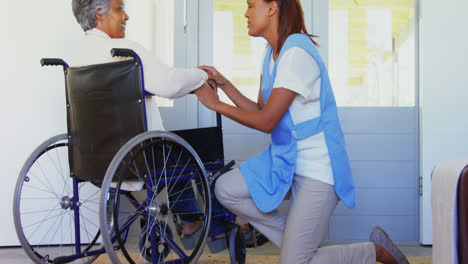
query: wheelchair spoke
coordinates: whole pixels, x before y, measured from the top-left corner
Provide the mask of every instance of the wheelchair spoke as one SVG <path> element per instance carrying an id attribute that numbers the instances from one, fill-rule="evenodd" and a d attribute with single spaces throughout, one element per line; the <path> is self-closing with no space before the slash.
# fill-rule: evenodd
<path id="1" fill-rule="evenodd" d="M 153 144 L 151 149 L 152 155 L 152 161 L 153 169 L 153 173 L 156 174 L 156 162 L 154 149 L 154 145 Z M 154 185 L 153 179 L 153 175 L 149 175 L 150 179 L 152 185 Z M 151 143 L 154 144 L 153 139 L 151 139 Z"/>
<path id="2" fill-rule="evenodd" d="M 86 221 L 87 219 L 85 217 L 81 216 L 80 227 L 82 229 L 85 231 L 88 241 L 91 241 L 92 240 L 92 236 L 90 237 L 86 223 L 85 219 Z M 96 227 L 98 226 L 96 225 L 95 225 Z"/>
<path id="3" fill-rule="evenodd" d="M 42 225 L 45 222 L 56 217 L 60 216 L 60 213 L 52 216 L 50 216 L 53 211 L 52 209 L 47 216 L 43 219 L 39 221 L 37 221 L 31 224 L 27 224 L 29 225 L 23 227 L 23 229 L 25 229 L 29 228 L 38 224 Z M 37 227 L 38 228 L 41 226 Z"/>
<path id="4" fill-rule="evenodd" d="M 64 185 L 64 190 L 66 185 L 67 191 L 71 192 L 72 189 L 70 187 L 67 182 L 67 179 L 66 179 L 61 167 L 60 165 L 60 168 L 58 168 L 56 163 L 52 161 L 54 160 L 50 157 L 49 152 L 46 152 L 46 154 L 56 170 L 57 170 L 58 175 L 60 175 L 62 176 L 61 179 L 63 181 Z M 58 158 L 59 165 L 60 164 L 60 158 Z M 57 153 L 57 148 L 55 148 L 55 152 Z M 58 154 L 57 155 L 58 157 Z"/>
<path id="5" fill-rule="evenodd" d="M 183 153 L 184 153 L 184 150 L 182 149 L 179 154 L 178 159 L 177 157 L 177 161 L 175 165 L 175 168 L 177 168 Z M 174 177 L 176 171 L 174 168 L 173 173 L 171 176 L 172 177 Z M 185 169 L 188 163 L 184 166 L 184 170 Z"/>
<path id="6" fill-rule="evenodd" d="M 83 203 L 81 206 L 91 211 L 97 215 L 99 214 L 96 210 L 84 205 Z"/>
<path id="7" fill-rule="evenodd" d="M 55 236 L 57 233 L 59 229 L 60 228 L 56 228 L 54 234 L 53 233 L 51 241 L 54 241 Z M 61 225 L 61 223 L 63 219 L 64 212 L 62 212 L 61 217 L 56 221 L 60 220 L 61 221 L 57 224 L 60 225 Z M 38 244 L 42 244 L 42 240 L 41 242 Z M 45 235 L 44 238 L 46 237 Z M 53 226 L 55 226 L 54 224 Z M 49 246 L 50 248 L 50 245 Z"/>
<path id="8" fill-rule="evenodd" d="M 82 215 L 81 216 L 83 220 L 87 220 L 83 222 L 84 225 L 86 221 L 93 225 L 95 227 L 97 228 L 95 229 L 99 229 L 99 226 L 92 221 L 88 218 Z"/>
<path id="9" fill-rule="evenodd" d="M 50 227 L 42 238 L 38 244 L 41 245 L 42 245 L 43 242 L 46 236 L 50 234 L 50 230 L 51 231 L 54 226 L 55 228 L 55 224 L 58 220 L 57 219 L 55 223 L 54 221 L 54 224 L 51 224 Z M 63 212 L 61 212 L 60 217 L 59 219 L 61 219 L 63 216 Z"/>
<path id="10" fill-rule="evenodd" d="M 186 164 L 185 164 L 183 168 L 177 177 L 177 179 L 180 179 L 180 178 L 182 175 L 184 171 L 187 167 L 190 161 L 189 159 Z M 177 182 L 178 180 L 173 184 L 169 192 L 172 192 L 173 188 L 177 185 Z"/>
<path id="11" fill-rule="evenodd" d="M 145 170 L 146 170 L 147 177 L 149 177 L 152 182 L 152 174 L 150 169 L 149 166 L 148 157 L 147 159 L 146 151 L 141 152 L 143 153 L 143 157 L 145 166 Z M 140 147 L 143 148 L 143 143 L 142 144 L 141 142 Z"/>
<path id="12" fill-rule="evenodd" d="M 128 168 L 133 174 L 135 176 L 139 178 L 139 177 L 136 171 L 135 171 L 131 168 L 130 167 L 130 166 L 127 162 L 123 161 L 122 160 L 122 164 L 123 164 L 128 167 Z"/>
<path id="13" fill-rule="evenodd" d="M 37 211 L 27 212 L 22 213 L 22 215 L 34 214 L 39 213 L 43 213 L 46 211 L 42 210 L 41 211 Z M 49 211 L 53 212 L 51 211 L 56 211 L 63 210 L 62 208 L 59 208 L 50 210 Z"/>
<path id="14" fill-rule="evenodd" d="M 94 197 L 102 191 L 99 189 L 94 193 L 94 194 L 89 197 L 88 198 L 88 199 L 82 201 L 83 203 L 91 201 L 95 201 L 99 200 L 99 197 L 97 197 L 93 200 L 90 199 Z"/>
<path id="15" fill-rule="evenodd" d="M 174 213 L 173 211 L 173 214 L 178 216 L 183 215 L 192 216 L 196 215 L 200 215 L 203 213 L 199 212 L 186 212 L 176 213 L 178 212 Z"/>
<path id="16" fill-rule="evenodd" d="M 56 199 L 60 197 L 60 195 L 52 190 L 51 186 L 46 186 L 40 179 L 40 177 L 37 177 L 30 172 L 28 174 L 28 178 L 31 179 L 33 179 L 39 181 L 40 184 L 48 190 L 45 190 L 37 187 L 29 186 L 32 184 L 28 184 L 31 182 L 26 182 L 29 183 L 24 185 L 24 186 L 30 188 L 34 188 L 38 190 L 52 194 L 53 194 Z M 45 174 L 44 177 L 47 177 Z"/>
<path id="17" fill-rule="evenodd" d="M 167 156 L 167 160 L 165 157 L 166 157 L 165 150 L 165 144 L 163 144 L 163 156 L 165 159 L 163 171 L 164 175 L 165 182 L 165 186 L 167 186 L 167 173 L 166 169 L 167 165 L 167 161 L 169 158 L 170 153 L 172 150 L 172 145 L 169 152 Z M 167 201 L 169 201 L 169 196 L 167 190 L 167 188 L 165 188 L 166 192 L 165 192 Z"/>
<path id="18" fill-rule="evenodd" d="M 51 194 L 55 197 L 53 198 L 49 198 L 55 200 L 56 200 L 60 199 L 58 194 L 57 193 L 46 190 L 36 187 L 32 186 L 28 184 L 29 185 L 25 185 L 22 187 L 25 187 L 41 191 L 42 192 Z"/>
<path id="19" fill-rule="evenodd" d="M 53 197 L 55 198 L 21 198 L 21 200 L 57 200 L 57 198 Z"/>
<path id="20" fill-rule="evenodd" d="M 177 201 L 180 197 L 180 195 L 184 193 L 184 192 L 188 190 L 192 190 L 193 189 L 191 185 L 191 180 L 188 180 L 186 184 L 184 185 L 182 189 L 178 190 L 178 191 L 171 194 L 170 197 L 174 197 L 174 196 L 178 195 L 177 199 L 174 199 Z"/>
<path id="21" fill-rule="evenodd" d="M 37 163 L 39 167 L 43 173 L 44 176 L 47 181 L 49 187 L 52 191 L 53 187 L 51 186 L 54 186 L 50 183 L 49 176 L 51 174 L 46 174 L 44 171 L 43 166 L 40 165 L 42 164 L 38 161 Z M 50 158 L 49 154 L 46 152 L 47 157 L 49 157 L 49 159 L 59 174 L 56 176 L 61 176 L 59 171 L 57 169 L 56 165 Z M 61 178 L 61 180 L 64 180 L 63 176 L 59 178 Z M 70 192 L 70 189 L 66 190 L 69 192 Z"/>
<path id="22" fill-rule="evenodd" d="M 141 180 L 144 179 L 140 176 L 139 171 L 137 165 L 135 161 L 133 161 L 133 164 L 135 168 L 136 174 L 136 176 L 139 177 L 137 178 Z"/>
<path id="23" fill-rule="evenodd" d="M 63 233 L 63 218 L 62 216 L 60 223 L 60 243 L 59 248 L 62 248 L 63 246 L 63 240 L 64 242 Z"/>
<path id="24" fill-rule="evenodd" d="M 63 192 L 65 192 L 65 188 L 67 187 L 67 190 L 70 191 L 73 189 L 71 188 L 70 187 L 67 183 L 67 182 L 63 177 L 65 184 L 65 185 L 63 189 Z M 55 152 L 58 160 L 60 165 L 61 164 L 62 164 L 59 153 L 58 152 L 58 148 L 55 148 Z M 61 175 L 65 176 L 65 172 L 64 174 L 63 169 L 61 165 L 60 167 L 60 175 Z M 70 168 L 67 168 L 67 172 L 69 169 Z"/>
<path id="25" fill-rule="evenodd" d="M 175 165 L 175 168 L 177 168 L 180 161 L 180 157 L 181 158 L 184 151 L 182 149 L 177 159 L 177 161 Z M 169 186 L 165 187 L 170 189 L 169 192 L 171 193 L 174 187 L 176 186 L 177 182 L 176 182 L 171 186 Z M 189 163 L 190 159 L 185 165 L 180 174 L 179 173 L 179 178 L 180 176 L 183 172 Z M 175 172 L 178 170 L 174 169 L 172 174 L 171 177 L 172 178 L 174 178 Z"/>
<path id="26" fill-rule="evenodd" d="M 176 204 L 177 204 L 177 202 L 184 192 L 188 190 L 193 190 L 193 188 L 189 187 L 186 186 L 189 184 L 191 184 L 191 181 L 187 181 L 187 182 L 182 190 L 181 190 L 177 192 L 170 196 L 175 196 L 177 193 L 178 195 L 176 199 L 175 198 L 173 203 Z M 172 206 L 171 209 L 173 208 Z"/>

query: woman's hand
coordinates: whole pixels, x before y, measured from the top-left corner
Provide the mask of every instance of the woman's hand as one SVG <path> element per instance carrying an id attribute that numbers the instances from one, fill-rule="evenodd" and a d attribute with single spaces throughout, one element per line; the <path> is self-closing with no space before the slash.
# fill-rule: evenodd
<path id="1" fill-rule="evenodd" d="M 216 93 L 215 92 L 210 86 L 207 82 L 194 92 L 200 101 L 204 105 L 211 110 L 216 111 L 215 109 L 217 104 L 221 103 L 218 98 Z"/>
<path id="2" fill-rule="evenodd" d="M 208 78 L 209 80 L 213 80 L 216 83 L 218 88 L 224 89 L 225 85 L 229 83 L 229 82 L 216 68 L 209 66 L 199 66 L 198 68 L 203 70 L 208 74 Z"/>

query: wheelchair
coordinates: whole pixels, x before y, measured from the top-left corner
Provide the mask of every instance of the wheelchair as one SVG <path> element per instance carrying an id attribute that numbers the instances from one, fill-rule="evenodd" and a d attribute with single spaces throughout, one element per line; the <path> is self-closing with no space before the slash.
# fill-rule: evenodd
<path id="1" fill-rule="evenodd" d="M 216 127 L 173 131 L 147 131 L 145 96 L 149 95 L 144 89 L 143 67 L 137 54 L 129 49 L 112 49 L 111 54 L 115 57 L 128 57 L 121 61 L 83 67 L 69 67 L 62 59 L 41 59 L 42 66 L 62 66 L 65 76 L 67 123 L 67 133 L 50 138 L 36 148 L 26 161 L 21 171 L 15 188 L 13 212 L 16 231 L 22 247 L 34 263 L 92 263 L 102 254 L 107 253 L 112 263 L 196 263 L 205 248 L 211 223 L 223 223 L 230 256 L 231 263 L 245 263 L 246 251 L 245 242 L 239 226 L 235 224 L 236 216 L 223 208 L 214 210 L 213 187 L 217 177 L 231 168 L 234 162 L 224 165 L 221 118 L 218 113 Z M 201 223 L 193 245 L 187 247 L 183 242 L 182 225 L 184 221 Z"/>

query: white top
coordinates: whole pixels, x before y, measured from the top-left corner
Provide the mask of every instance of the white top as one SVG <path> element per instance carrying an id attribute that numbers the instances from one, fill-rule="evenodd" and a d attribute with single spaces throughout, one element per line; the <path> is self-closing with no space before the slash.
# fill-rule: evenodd
<path id="1" fill-rule="evenodd" d="M 277 72 L 273 88 L 285 88 L 298 93 L 289 108 L 293 123 L 296 124 L 318 117 L 321 113 L 320 106 L 320 91 L 321 85 L 320 70 L 316 61 L 304 50 L 298 47 L 293 47 L 284 53 L 277 66 Z M 334 181 L 332 169 L 324 134 L 323 132 L 297 141 L 297 155 L 295 173 L 302 176 L 310 177 L 328 184 L 334 185 Z M 270 64 L 270 74 L 272 73 L 274 65 L 274 61 L 272 56 Z"/>
<path id="2" fill-rule="evenodd" d="M 126 39 L 115 39 L 111 38 L 104 32 L 95 28 L 86 32 L 84 38 L 82 39 L 77 52 L 70 64 L 71 67 L 77 67 L 112 62 L 129 58 L 113 58 L 110 53 L 111 48 L 125 48 L 134 50 L 140 56 L 143 65 L 145 85 L 145 90 L 155 95 L 171 99 L 183 96 L 200 87 L 208 78 L 207 74 L 203 70 L 197 69 L 187 69 L 173 68 L 164 64 L 152 53 L 137 43 Z M 159 110 L 153 97 L 146 97 L 146 107 L 148 126 L 148 130 L 164 130 Z"/>

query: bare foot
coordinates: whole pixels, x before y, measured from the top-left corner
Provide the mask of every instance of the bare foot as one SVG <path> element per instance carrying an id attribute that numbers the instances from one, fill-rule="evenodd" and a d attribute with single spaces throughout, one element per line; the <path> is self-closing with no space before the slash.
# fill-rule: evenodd
<path id="1" fill-rule="evenodd" d="M 394 257 L 392 256 L 390 252 L 389 252 L 383 247 L 376 243 L 373 243 L 375 247 L 376 251 L 376 257 L 377 261 L 386 264 L 398 264 L 398 263 Z"/>
<path id="2" fill-rule="evenodd" d="M 247 224 L 242 224 L 241 226 L 241 230 L 243 234 L 246 234 L 250 232 L 250 228 L 249 224 L 245 223 Z"/>
<path id="3" fill-rule="evenodd" d="M 183 235 L 190 235 L 194 233 L 196 231 L 201 227 L 201 221 L 195 221 L 193 222 L 184 222 L 183 225 L 183 229 L 182 231 Z"/>

